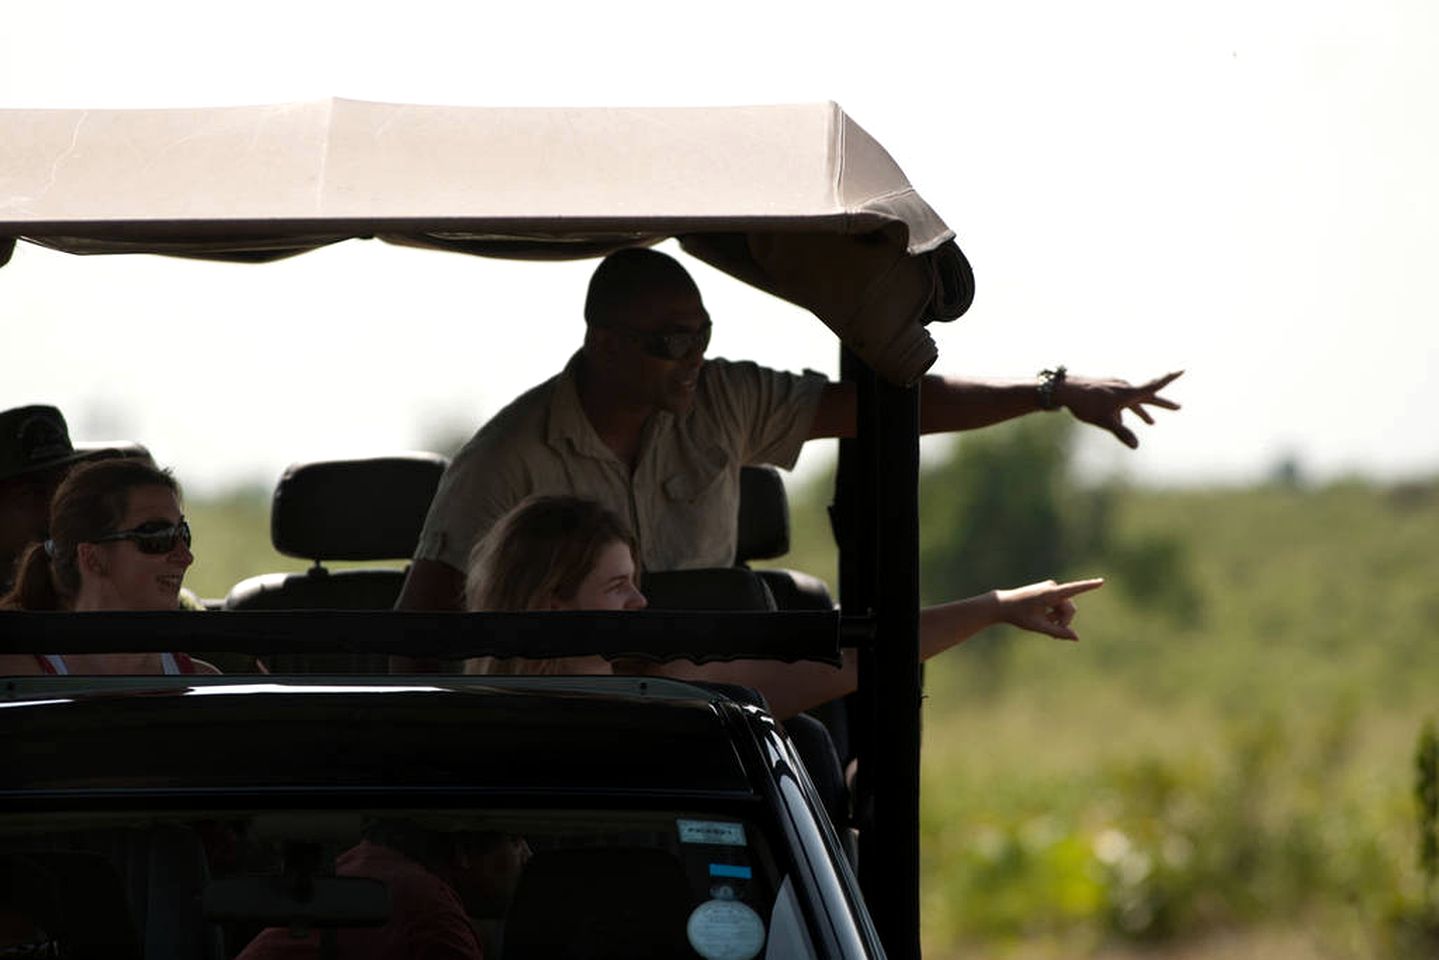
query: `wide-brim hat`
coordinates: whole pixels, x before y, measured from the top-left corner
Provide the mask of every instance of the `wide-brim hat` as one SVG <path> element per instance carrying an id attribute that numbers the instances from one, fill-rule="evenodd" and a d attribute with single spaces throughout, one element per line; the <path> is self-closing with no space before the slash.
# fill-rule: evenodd
<path id="1" fill-rule="evenodd" d="M 72 443 L 64 417 L 56 407 L 45 405 L 34 405 L 0 411 L 0 480 L 64 466 L 85 460 L 112 457 L 148 457 L 148 451 L 143 445 L 128 441 L 113 441 Z"/>

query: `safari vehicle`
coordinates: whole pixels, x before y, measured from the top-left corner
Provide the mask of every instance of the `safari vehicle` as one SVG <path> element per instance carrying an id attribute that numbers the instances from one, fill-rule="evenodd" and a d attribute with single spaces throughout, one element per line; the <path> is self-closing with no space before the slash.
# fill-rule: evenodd
<path id="1" fill-rule="evenodd" d="M 231 958 L 268 925 L 303 931 L 376 925 L 387 917 L 386 898 L 373 882 L 330 876 L 324 866 L 383 824 L 427 838 L 494 834 L 523 840 L 535 853 L 517 877 L 472 877 L 465 906 L 490 932 L 486 957 L 868 957 L 882 953 L 840 845 L 789 741 L 764 711 L 733 692 L 665 681 L 599 677 L 577 679 L 498 677 L 477 683 L 445 678 L 372 682 L 288 679 L 272 683 L 212 680 L 196 685 L 140 677 L 83 690 L 51 680 L 10 696 L 2 722 L 11 753 L 0 826 L 0 865 L 31 893 L 22 901 L 71 956 Z M 497 900 L 495 885 L 514 893 L 501 917 L 486 913 Z"/>
<path id="2" fill-rule="evenodd" d="M 47 678 L 7 683 L 0 837 L 13 857 L 66 878 L 62 884 L 96 914 L 117 908 L 100 893 L 123 870 L 145 956 L 232 956 L 240 931 L 272 923 L 323 930 L 377 922 L 385 912 L 374 892 L 329 876 L 329 857 L 358 838 L 363 823 L 392 820 L 527 837 L 541 860 L 595 850 L 595 866 L 564 868 L 571 881 L 545 900 L 551 920 L 588 904 L 598 911 L 586 949 L 669 956 L 664 948 L 602 939 L 640 904 L 679 897 L 690 929 L 676 956 L 918 956 L 918 379 L 938 355 L 924 324 L 961 315 L 972 298 L 972 276 L 949 231 L 880 146 L 834 104 L 718 109 L 500 110 L 332 101 L 276 107 L 137 111 L 0 111 L 0 263 L 21 240 L 79 254 L 147 253 L 261 262 L 360 237 L 486 256 L 569 259 L 676 237 L 686 251 L 748 283 L 810 309 L 842 341 L 842 375 L 859 383 L 860 435 L 842 443 L 833 514 L 840 553 L 839 609 L 618 614 L 418 614 L 375 609 L 234 609 L 212 614 L 0 614 L 4 650 L 45 653 L 183 649 L 196 654 L 422 656 L 630 654 L 657 657 L 832 657 L 842 644 L 861 650 L 855 750 L 866 787 L 855 803 L 861 899 L 853 890 L 842 849 L 789 739 L 742 692 L 634 679 L 293 675 L 212 678 Z M 520 954 L 513 913 L 506 917 L 501 956 L 566 954 Z M 623 892 L 661 854 L 651 892 Z"/>

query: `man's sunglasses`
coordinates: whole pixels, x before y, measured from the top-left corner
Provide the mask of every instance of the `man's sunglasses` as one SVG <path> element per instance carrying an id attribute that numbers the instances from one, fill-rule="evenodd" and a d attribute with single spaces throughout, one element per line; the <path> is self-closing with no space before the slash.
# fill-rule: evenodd
<path id="1" fill-rule="evenodd" d="M 638 344 L 646 355 L 659 359 L 670 361 L 678 361 L 695 352 L 703 353 L 710 341 L 713 323 L 707 321 L 700 329 L 691 331 L 653 332 L 640 332 L 621 327 L 609 327 Z"/>
<path id="2" fill-rule="evenodd" d="M 176 525 L 162 521 L 150 521 L 130 530 L 116 532 L 96 538 L 93 542 L 97 543 L 127 540 L 134 541 L 141 553 L 158 555 L 168 553 L 175 549 L 177 541 L 182 541 L 187 548 L 192 544 L 191 528 L 183 517 Z"/>

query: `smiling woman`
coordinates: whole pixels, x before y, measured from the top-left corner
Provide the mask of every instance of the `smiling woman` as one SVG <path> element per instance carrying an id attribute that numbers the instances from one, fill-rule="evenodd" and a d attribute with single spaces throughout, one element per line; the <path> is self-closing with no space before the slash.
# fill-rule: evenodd
<path id="1" fill-rule="evenodd" d="M 191 533 L 180 507 L 178 485 L 170 474 L 138 459 L 102 461 L 77 467 L 58 488 L 50 508 L 49 539 L 31 544 L 21 559 L 14 588 L 0 600 L 0 609 L 90 611 L 112 610 L 149 611 L 177 609 L 185 572 L 195 558 L 190 551 Z M 105 654 L 63 657 L 56 655 L 16 655 L 0 657 L 0 674 L 132 674 L 217 672 L 214 667 L 179 653 Z"/>

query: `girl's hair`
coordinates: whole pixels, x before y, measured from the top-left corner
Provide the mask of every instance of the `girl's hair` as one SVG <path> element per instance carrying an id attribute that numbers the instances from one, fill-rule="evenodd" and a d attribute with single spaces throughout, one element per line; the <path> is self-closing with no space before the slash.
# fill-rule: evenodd
<path id="1" fill-rule="evenodd" d="M 501 518 L 472 549 L 467 566 L 465 596 L 467 609 L 487 611 L 523 611 L 544 609 L 552 599 L 572 599 L 606 547 L 615 542 L 625 543 L 634 553 L 635 543 L 625 526 L 611 510 L 592 500 L 571 496 L 537 496 L 526 499 Z"/>
<path id="2" fill-rule="evenodd" d="M 80 588 L 80 573 L 77 558 L 78 545 L 118 531 L 129 506 L 130 490 L 159 485 L 180 496 L 179 485 L 170 474 L 144 459 L 126 458 L 105 460 L 76 466 L 58 487 L 49 507 L 49 541 L 32 543 L 21 556 L 13 589 L 0 600 L 0 608 L 31 610 L 67 610 Z"/>

